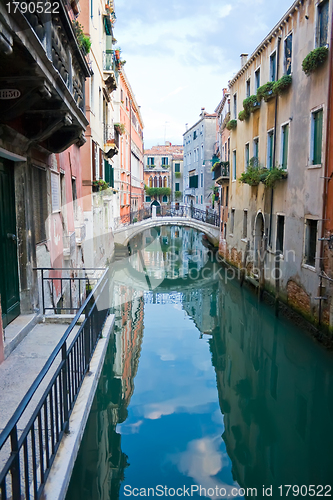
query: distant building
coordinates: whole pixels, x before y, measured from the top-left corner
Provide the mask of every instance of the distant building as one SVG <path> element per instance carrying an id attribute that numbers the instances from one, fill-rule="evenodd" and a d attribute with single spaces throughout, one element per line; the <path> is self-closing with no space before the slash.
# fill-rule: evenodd
<path id="1" fill-rule="evenodd" d="M 212 208 L 212 198 L 214 183 L 212 179 L 212 165 L 214 154 L 214 145 L 216 141 L 217 119 L 216 113 L 210 115 L 202 108 L 199 120 L 183 134 L 184 154 L 184 176 L 183 180 L 184 192 L 184 202 L 200 209 Z"/>
<path id="2" fill-rule="evenodd" d="M 169 204 L 172 200 L 181 201 L 180 195 L 182 183 L 183 147 L 180 145 L 173 145 L 168 141 L 162 146 L 158 145 L 144 151 L 144 181 L 146 186 L 145 201 L 146 208 L 152 204 L 159 206 L 162 204 Z M 177 191 L 177 200 L 175 191 Z"/>
<path id="3" fill-rule="evenodd" d="M 230 179 L 230 132 L 226 126 L 230 119 L 230 94 L 227 89 L 223 89 L 223 97 L 215 111 L 218 119 L 218 160 L 213 167 L 212 177 L 216 184 L 220 186 L 219 193 L 219 206 L 221 230 L 220 241 L 220 250 L 223 251 L 226 247 L 226 240 L 228 216 L 229 181 Z"/>

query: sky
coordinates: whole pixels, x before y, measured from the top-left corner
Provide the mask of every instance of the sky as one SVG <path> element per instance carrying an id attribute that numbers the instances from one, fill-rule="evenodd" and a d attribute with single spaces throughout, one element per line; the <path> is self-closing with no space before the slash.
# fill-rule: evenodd
<path id="1" fill-rule="evenodd" d="M 144 147 L 148 148 L 169 141 L 173 144 L 182 144 L 186 125 L 190 127 L 196 123 L 203 107 L 209 113 L 213 113 L 222 98 L 222 89 L 227 87 L 229 81 L 240 68 L 240 53 L 246 53 L 250 55 L 292 4 L 291 0 L 169 0 L 115 0 L 115 10 L 117 18 L 114 28 L 114 35 L 117 40 L 114 48 L 121 47 L 121 59 L 126 60 L 125 71 L 132 88 L 144 122 Z"/>

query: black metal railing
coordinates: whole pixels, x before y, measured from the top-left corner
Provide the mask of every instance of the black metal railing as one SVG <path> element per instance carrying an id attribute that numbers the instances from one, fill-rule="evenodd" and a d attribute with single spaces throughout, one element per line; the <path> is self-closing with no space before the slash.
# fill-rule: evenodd
<path id="1" fill-rule="evenodd" d="M 219 214 L 211 210 L 203 210 L 195 208 L 189 205 L 184 205 L 177 202 L 172 205 L 164 205 L 156 206 L 156 217 L 186 217 L 195 219 L 219 227 Z M 122 226 L 126 226 L 152 217 L 152 207 L 150 207 L 115 218 L 115 230 Z"/>
<path id="2" fill-rule="evenodd" d="M 64 434 L 69 432 L 69 419 L 85 375 L 89 369 L 89 364 L 109 312 L 108 304 L 109 276 L 108 270 L 105 270 L 100 280 L 77 313 L 71 324 L 66 331 L 3 431 L 0 435 L 0 450 L 1 456 L 5 461 L 5 465 L 0 474 L 0 500 L 36 500 L 40 498 L 52 464 Z M 28 405 L 43 380 L 54 368 L 56 368 L 41 398 L 23 431 L 19 433 L 18 422 L 25 413 Z M 82 315 L 86 316 L 68 347 L 67 342 Z"/>
<path id="3" fill-rule="evenodd" d="M 212 179 L 216 181 L 221 178 L 227 180 L 229 180 L 230 171 L 229 166 L 229 162 L 219 162 L 219 163 L 215 168 L 212 173 Z"/>
<path id="4" fill-rule="evenodd" d="M 33 268 L 40 273 L 43 315 L 49 310 L 59 314 L 65 311 L 72 312 L 79 310 L 93 286 L 95 286 L 99 279 L 99 276 L 96 277 L 87 275 L 87 272 L 105 271 L 105 268 Z M 63 276 L 66 272 L 70 276 Z M 60 272 L 61 276 L 57 276 Z"/>

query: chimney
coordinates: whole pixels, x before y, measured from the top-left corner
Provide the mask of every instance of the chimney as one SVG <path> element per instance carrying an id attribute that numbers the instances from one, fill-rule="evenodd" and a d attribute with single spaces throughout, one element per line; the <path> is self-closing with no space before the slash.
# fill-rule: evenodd
<path id="1" fill-rule="evenodd" d="M 205 114 L 205 107 L 202 107 L 201 110 L 200 116 L 204 116 Z"/>
<path id="2" fill-rule="evenodd" d="M 186 123 L 185 126 L 186 132 L 188 129 L 188 123 Z"/>
<path id="3" fill-rule="evenodd" d="M 167 141 L 165 141 L 165 146 L 171 146 L 171 142 Z"/>
<path id="4" fill-rule="evenodd" d="M 241 68 L 246 64 L 248 56 L 249 55 L 244 53 L 240 55 L 241 59 Z"/>

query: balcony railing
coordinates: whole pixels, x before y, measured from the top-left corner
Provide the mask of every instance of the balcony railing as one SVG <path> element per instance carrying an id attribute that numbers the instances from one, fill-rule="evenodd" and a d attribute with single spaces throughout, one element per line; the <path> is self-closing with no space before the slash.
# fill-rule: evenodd
<path id="1" fill-rule="evenodd" d="M 104 124 L 104 144 L 112 143 L 115 144 L 119 149 L 119 134 L 116 132 L 113 124 Z"/>
<path id="2" fill-rule="evenodd" d="M 229 180 L 230 173 L 229 162 L 220 162 L 215 168 L 212 173 L 212 178 L 214 181 Z"/>
<path id="3" fill-rule="evenodd" d="M 112 50 L 105 50 L 107 51 L 103 51 L 103 70 L 106 71 L 115 71 L 115 60 L 114 55 Z"/>

